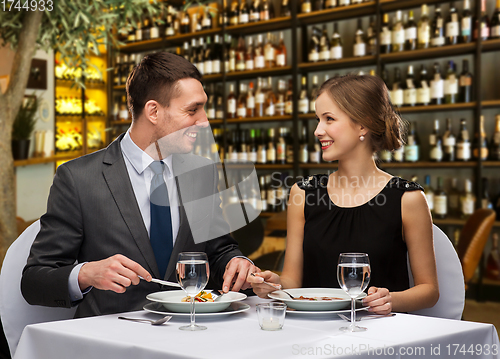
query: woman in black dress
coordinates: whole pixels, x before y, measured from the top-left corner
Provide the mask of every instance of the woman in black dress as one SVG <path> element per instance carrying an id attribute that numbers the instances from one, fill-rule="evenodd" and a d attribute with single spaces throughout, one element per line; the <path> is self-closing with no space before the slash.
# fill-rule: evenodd
<path id="1" fill-rule="evenodd" d="M 387 88 L 381 78 L 365 75 L 348 75 L 327 80 L 321 87 L 316 103 L 317 127 L 314 133 L 321 143 L 324 161 L 338 160 L 338 170 L 330 174 L 310 176 L 295 184 L 290 191 L 287 215 L 287 245 L 284 266 L 281 276 L 269 271 L 258 273 L 258 277 L 249 277 L 255 293 L 264 298 L 273 288 L 260 283 L 264 280 L 281 284 L 284 288 L 317 287 L 338 287 L 336 268 L 339 254 L 346 252 L 363 252 L 369 255 L 372 273 L 368 295 L 362 300 L 372 312 L 383 314 L 393 311 L 407 312 L 433 306 L 437 302 L 439 295 L 433 244 L 431 215 L 421 186 L 386 173 L 377 167 L 373 155 L 380 150 L 393 150 L 402 146 L 405 124 L 390 102 Z M 407 263 L 408 253 L 415 286 L 409 289 Z"/>

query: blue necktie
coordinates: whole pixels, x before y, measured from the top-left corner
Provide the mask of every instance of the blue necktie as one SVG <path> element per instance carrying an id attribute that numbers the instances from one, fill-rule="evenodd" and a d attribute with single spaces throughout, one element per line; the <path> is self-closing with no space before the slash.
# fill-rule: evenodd
<path id="1" fill-rule="evenodd" d="M 150 212 L 151 216 L 150 235 L 150 241 L 154 252 L 161 278 L 164 278 L 165 274 L 172 251 L 173 245 L 173 240 L 171 216 L 170 205 L 167 188 L 163 176 L 163 161 L 153 161 L 149 167 L 153 170 L 154 174 L 151 182 L 150 195 Z"/>

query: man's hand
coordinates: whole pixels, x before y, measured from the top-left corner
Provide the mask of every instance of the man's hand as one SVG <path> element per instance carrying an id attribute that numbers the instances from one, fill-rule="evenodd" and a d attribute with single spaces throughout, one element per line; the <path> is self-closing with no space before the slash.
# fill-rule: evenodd
<path id="1" fill-rule="evenodd" d="M 103 290 L 111 290 L 117 293 L 124 293 L 129 285 L 137 285 L 140 281 L 139 275 L 148 281 L 152 279 L 151 275 L 139 264 L 122 255 L 118 254 L 103 260 L 85 263 L 81 268 L 78 277 L 79 286 L 82 291 L 91 286 Z"/>
<path id="2" fill-rule="evenodd" d="M 222 291 L 226 294 L 230 289 L 233 291 L 238 291 L 241 289 L 246 289 L 250 287 L 250 284 L 247 280 L 248 275 L 253 272 L 257 271 L 256 267 L 248 260 L 244 258 L 233 258 L 228 262 L 223 278 L 224 279 Z"/>

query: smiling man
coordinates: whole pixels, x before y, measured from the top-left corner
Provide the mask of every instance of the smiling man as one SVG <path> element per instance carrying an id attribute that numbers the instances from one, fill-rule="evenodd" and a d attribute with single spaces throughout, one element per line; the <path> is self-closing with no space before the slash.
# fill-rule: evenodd
<path id="1" fill-rule="evenodd" d="M 164 52 L 159 52 L 145 57 L 133 70 L 127 80 L 127 98 L 132 117 L 132 126 L 105 149 L 69 162 L 58 167 L 48 200 L 47 213 L 41 217 L 41 229 L 33 245 L 23 275 L 21 286 L 24 297 L 30 304 L 67 307 L 79 304 L 76 317 L 115 313 L 142 309 L 146 301 L 146 295 L 161 289 L 160 285 L 149 282 L 152 277 L 176 281 L 175 268 L 178 253 L 189 251 L 206 252 L 209 259 L 212 285 L 227 291 L 248 288 L 247 274 L 256 270 L 250 261 L 242 257 L 236 242 L 229 235 L 229 228 L 222 218 L 219 197 L 217 193 L 218 173 L 216 167 L 209 160 L 191 154 L 199 130 L 209 125 L 204 109 L 207 98 L 200 81 L 201 75 L 193 65 L 180 56 Z M 204 239 L 199 241 L 201 232 Z M 141 281 L 139 275 L 147 280 Z"/>

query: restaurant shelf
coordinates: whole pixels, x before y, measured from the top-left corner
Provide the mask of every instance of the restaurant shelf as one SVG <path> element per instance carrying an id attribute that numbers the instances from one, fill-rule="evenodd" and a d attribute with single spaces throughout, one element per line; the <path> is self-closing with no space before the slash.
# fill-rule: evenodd
<path id="1" fill-rule="evenodd" d="M 315 11 L 308 13 L 301 13 L 296 16 L 301 25 L 317 24 L 323 22 L 328 22 L 341 19 L 343 20 L 358 17 L 375 14 L 376 6 L 376 1 L 370 1 L 359 4 L 353 4 L 346 6 L 341 6 L 325 10 Z"/>
<path id="2" fill-rule="evenodd" d="M 455 162 L 442 162 L 420 161 L 415 162 L 400 162 L 380 163 L 378 167 L 387 168 L 472 168 L 477 165 L 477 161 Z"/>
<path id="3" fill-rule="evenodd" d="M 484 52 L 488 52 L 500 50 L 500 39 L 495 39 L 491 40 L 487 40 L 482 42 L 482 51 Z"/>
<path id="4" fill-rule="evenodd" d="M 450 2 L 453 0 L 407 0 L 403 1 L 399 0 L 380 0 L 380 5 L 383 12 L 387 12 L 400 10 L 412 8 L 419 7 L 424 4 L 430 5 L 435 4 Z"/>
<path id="5" fill-rule="evenodd" d="M 287 66 L 283 67 L 277 67 L 261 69 L 250 70 L 231 72 L 227 73 L 226 76 L 227 81 L 245 79 L 251 79 L 263 76 L 278 76 L 287 75 L 291 74 L 292 68 L 291 66 Z"/>
<path id="6" fill-rule="evenodd" d="M 266 122 L 271 122 L 286 121 L 290 121 L 293 119 L 291 115 L 287 115 L 283 116 L 271 116 L 261 117 L 243 118 L 231 119 L 227 119 L 227 123 L 229 124 L 238 123 L 245 123 Z"/>
<path id="7" fill-rule="evenodd" d="M 14 167 L 20 167 L 32 165 L 37 165 L 41 164 L 54 163 L 61 160 L 69 160 L 78 157 L 82 155 L 82 151 L 76 151 L 72 152 L 68 152 L 67 154 L 59 154 L 54 156 L 44 157 L 35 157 L 23 160 L 14 160 Z"/>
<path id="8" fill-rule="evenodd" d="M 408 61 L 413 61 L 417 58 L 420 60 L 432 58 L 447 57 L 459 55 L 472 54 L 476 48 L 476 44 L 473 42 L 469 43 L 443 46 L 441 47 L 435 47 L 424 49 L 420 49 L 409 51 L 396 52 L 387 54 L 381 54 L 380 57 L 381 61 L 386 63 L 390 63 Z"/>
<path id="9" fill-rule="evenodd" d="M 344 58 L 337 60 L 326 61 L 316 62 L 304 62 L 298 64 L 299 70 L 306 71 L 328 71 L 338 69 L 358 67 L 376 64 L 376 56 L 364 56 L 362 57 L 354 57 Z"/>
<path id="10" fill-rule="evenodd" d="M 289 16 L 287 17 L 281 17 L 268 20 L 264 21 L 260 21 L 253 23 L 242 24 L 230 26 L 226 27 L 226 32 L 233 34 L 240 34 L 245 35 L 258 33 L 265 32 L 275 31 L 287 29 L 291 27 L 291 17 Z"/>
<path id="11" fill-rule="evenodd" d="M 413 106 L 409 106 L 399 107 L 398 110 L 401 113 L 411 113 L 434 112 L 454 111 L 465 110 L 472 110 L 476 107 L 476 102 L 468 102 L 466 103 L 447 104 L 437 105 Z"/>

